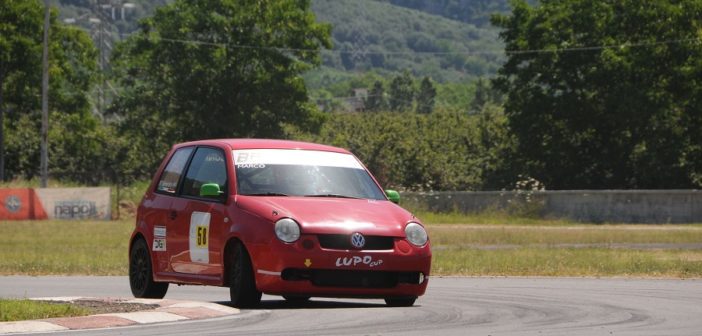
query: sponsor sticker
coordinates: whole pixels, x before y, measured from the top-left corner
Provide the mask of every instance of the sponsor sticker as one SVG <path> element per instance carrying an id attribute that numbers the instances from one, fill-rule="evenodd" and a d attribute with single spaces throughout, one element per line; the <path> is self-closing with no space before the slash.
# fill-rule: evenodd
<path id="1" fill-rule="evenodd" d="M 153 245 L 152 250 L 155 251 L 166 251 L 166 239 L 164 238 L 157 238 L 153 240 Z"/>
<path id="2" fill-rule="evenodd" d="M 209 230 L 211 215 L 210 213 L 202 212 L 193 212 L 191 216 L 189 236 L 189 247 L 190 257 L 192 262 L 209 263 Z"/>
<path id="3" fill-rule="evenodd" d="M 164 226 L 155 226 L 154 229 L 154 237 L 166 237 L 166 232 L 167 234 L 166 227 Z"/>
<path id="4" fill-rule="evenodd" d="M 234 150 L 233 153 L 235 163 L 237 168 L 264 168 L 268 165 L 302 165 L 364 169 L 360 162 L 353 156 L 348 154 L 322 151 L 308 150 L 274 149 L 247 149 L 245 150 Z"/>
<path id="5" fill-rule="evenodd" d="M 236 167 L 240 169 L 262 169 L 266 167 L 265 164 L 237 164 Z"/>
<path id="6" fill-rule="evenodd" d="M 335 266 L 340 267 L 354 267 L 359 265 L 363 265 L 371 267 L 371 268 L 379 266 L 383 264 L 383 259 L 376 259 L 374 260 L 372 256 L 364 256 L 342 257 L 337 258 Z"/>

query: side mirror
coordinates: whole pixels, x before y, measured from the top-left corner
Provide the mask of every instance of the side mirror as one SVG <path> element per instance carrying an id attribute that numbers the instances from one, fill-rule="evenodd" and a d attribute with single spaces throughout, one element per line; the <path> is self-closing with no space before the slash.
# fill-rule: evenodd
<path id="1" fill-rule="evenodd" d="M 386 195 L 390 201 L 396 204 L 399 204 L 400 200 L 400 195 L 397 191 L 387 189 L 389 190 L 385 190 Z"/>
<path id="2" fill-rule="evenodd" d="M 205 183 L 207 184 L 203 184 L 200 188 L 200 196 L 203 197 L 218 197 L 223 194 L 223 191 L 221 191 L 219 185 L 216 183 Z"/>

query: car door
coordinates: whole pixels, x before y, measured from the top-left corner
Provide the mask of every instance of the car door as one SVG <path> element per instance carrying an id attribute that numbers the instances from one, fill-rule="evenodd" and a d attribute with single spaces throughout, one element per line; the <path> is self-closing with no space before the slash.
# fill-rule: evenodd
<path id="1" fill-rule="evenodd" d="M 175 218 L 172 211 L 173 203 L 177 198 L 178 187 L 188 162 L 195 148 L 193 147 L 184 147 L 176 150 L 171 156 L 161 175 L 153 193 L 149 193 L 143 202 L 144 214 L 144 221 L 150 225 L 149 230 L 153 230 L 153 241 L 151 245 L 155 259 L 157 272 L 169 271 L 170 248 L 175 245 L 173 240 L 168 239 L 167 234 L 168 229 L 173 226 L 173 222 Z"/>
<path id="2" fill-rule="evenodd" d="M 222 258 L 219 251 L 225 236 L 224 228 L 229 219 L 227 215 L 228 185 L 226 159 L 223 149 L 206 146 L 199 146 L 195 151 L 183 179 L 178 199 L 172 203 L 172 211 L 177 217 L 173 229 L 169 228 L 169 234 L 174 236 L 175 245 L 172 250 L 170 265 L 174 272 L 205 276 L 219 276 L 222 269 Z M 201 196 L 200 191 L 203 184 L 218 184 L 220 191 L 220 196 Z"/>

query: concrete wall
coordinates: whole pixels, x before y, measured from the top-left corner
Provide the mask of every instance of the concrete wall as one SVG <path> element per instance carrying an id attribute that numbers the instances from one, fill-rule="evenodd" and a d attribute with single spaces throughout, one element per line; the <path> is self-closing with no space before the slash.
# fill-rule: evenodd
<path id="1" fill-rule="evenodd" d="M 568 218 L 578 221 L 600 223 L 606 222 L 613 223 L 702 223 L 702 190 L 577 190 L 575 191 L 493 192 L 464 192 L 402 193 L 402 204 L 434 211 L 457 211 L 470 213 L 493 209 L 523 213 L 545 217 Z"/>

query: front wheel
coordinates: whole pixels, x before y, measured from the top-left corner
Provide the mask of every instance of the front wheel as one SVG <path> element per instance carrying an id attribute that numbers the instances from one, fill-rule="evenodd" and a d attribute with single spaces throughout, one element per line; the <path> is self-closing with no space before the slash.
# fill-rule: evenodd
<path id="1" fill-rule="evenodd" d="M 164 297 L 168 289 L 169 283 L 157 282 L 153 281 L 151 259 L 148 247 L 146 243 L 143 239 L 137 239 L 134 243 L 130 252 L 129 275 L 130 286 L 133 294 L 136 298 L 149 298 L 160 299 Z"/>
<path id="2" fill-rule="evenodd" d="M 392 298 L 385 298 L 385 301 L 388 306 L 393 307 L 408 307 L 412 306 L 415 302 L 417 298 L 418 297 L 396 297 Z"/>
<path id="3" fill-rule="evenodd" d="M 301 296 L 287 295 L 283 295 L 283 298 L 288 302 L 292 304 L 303 304 L 309 302 L 310 298 L 309 296 Z"/>
<path id="4" fill-rule="evenodd" d="M 258 305 L 261 299 L 262 293 L 256 289 L 255 280 L 252 268 L 250 257 L 242 243 L 236 243 L 233 249 L 232 264 L 228 269 L 229 273 L 230 297 L 232 305 L 242 308 L 247 307 L 252 307 Z"/>

